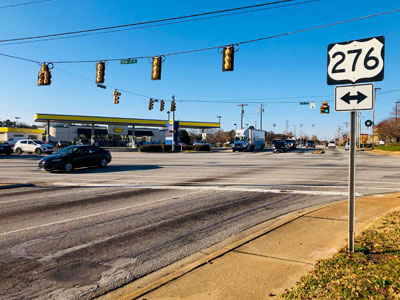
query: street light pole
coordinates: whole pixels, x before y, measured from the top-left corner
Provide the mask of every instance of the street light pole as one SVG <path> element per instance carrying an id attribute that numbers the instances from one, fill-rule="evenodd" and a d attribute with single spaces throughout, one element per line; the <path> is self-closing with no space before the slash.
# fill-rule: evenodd
<path id="1" fill-rule="evenodd" d="M 220 125 L 221 123 L 220 119 L 221 121 L 221 116 L 217 116 L 217 117 L 219 120 L 219 131 L 221 131 Z"/>
<path id="2" fill-rule="evenodd" d="M 16 121 L 16 128 L 18 125 L 18 120 L 21 118 L 19 117 L 15 117 Z"/>
<path id="3" fill-rule="evenodd" d="M 235 125 L 235 131 L 237 131 L 237 124 L 235 122 L 234 127 Z"/>

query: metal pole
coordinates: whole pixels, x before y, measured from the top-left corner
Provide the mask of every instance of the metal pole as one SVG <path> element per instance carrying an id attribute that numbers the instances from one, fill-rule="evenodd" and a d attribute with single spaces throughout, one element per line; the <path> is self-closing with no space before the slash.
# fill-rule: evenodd
<path id="1" fill-rule="evenodd" d="M 173 124 L 173 128 L 172 139 L 173 137 L 172 144 L 172 151 L 175 151 L 175 109 L 172 113 Z M 172 101 L 175 102 L 175 98 L 173 94 L 172 99 Z"/>
<path id="2" fill-rule="evenodd" d="M 91 124 L 91 145 L 93 146 L 95 142 L 94 141 L 94 137 L 95 139 L 94 134 L 94 128 L 95 124 Z"/>
<path id="3" fill-rule="evenodd" d="M 260 130 L 262 130 L 262 120 L 263 108 L 263 104 L 260 104 Z"/>
<path id="4" fill-rule="evenodd" d="M 355 144 L 356 130 L 356 111 L 350 111 L 350 142 L 349 165 L 349 236 L 348 240 L 349 242 L 348 249 L 350 252 L 354 252 L 355 218 L 355 154 L 355 150 L 356 142 Z"/>
<path id="5" fill-rule="evenodd" d="M 238 104 L 238 106 L 241 106 L 241 125 L 240 129 L 243 129 L 243 118 L 244 110 L 244 106 L 246 106 L 249 104 Z"/>

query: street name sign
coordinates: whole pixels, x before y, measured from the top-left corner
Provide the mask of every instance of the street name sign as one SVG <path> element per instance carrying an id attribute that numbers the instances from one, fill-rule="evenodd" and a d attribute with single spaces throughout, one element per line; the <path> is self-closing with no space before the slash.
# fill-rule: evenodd
<path id="1" fill-rule="evenodd" d="M 384 56 L 385 40 L 384 36 L 370 38 L 345 42 L 328 45 L 328 56 L 327 81 L 328 85 L 347 84 L 345 83 L 352 84 L 364 82 L 382 81 L 384 77 Z"/>
<path id="2" fill-rule="evenodd" d="M 300 105 L 309 105 L 309 102 L 300 102 Z"/>
<path id="3" fill-rule="evenodd" d="M 101 88 L 106 89 L 106 86 L 101 84 L 97 84 L 97 87 Z"/>
<path id="4" fill-rule="evenodd" d="M 137 59 L 130 58 L 128 59 L 121 60 L 121 64 L 135 64 L 137 63 Z"/>
<path id="5" fill-rule="evenodd" d="M 358 84 L 360 85 L 337 86 L 335 89 L 335 111 L 344 111 L 367 110 L 372 110 L 374 107 L 374 84 Z"/>

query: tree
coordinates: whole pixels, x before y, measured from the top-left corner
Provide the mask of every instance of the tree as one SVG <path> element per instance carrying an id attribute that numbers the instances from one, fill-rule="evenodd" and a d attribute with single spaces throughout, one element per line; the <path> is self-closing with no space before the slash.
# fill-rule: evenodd
<path id="1" fill-rule="evenodd" d="M 190 144 L 191 140 L 189 135 L 187 131 L 185 130 L 180 130 L 179 133 L 179 141 L 182 142 L 186 144 Z"/>
<path id="2" fill-rule="evenodd" d="M 375 126 L 375 129 L 380 139 L 384 140 L 388 142 L 396 141 L 399 136 L 399 133 L 397 128 L 396 127 L 396 122 L 395 118 L 389 118 L 382 121 Z"/>

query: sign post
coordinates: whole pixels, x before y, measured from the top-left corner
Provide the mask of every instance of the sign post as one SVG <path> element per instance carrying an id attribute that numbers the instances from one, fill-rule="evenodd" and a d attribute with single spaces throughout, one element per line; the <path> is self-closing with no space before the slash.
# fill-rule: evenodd
<path id="1" fill-rule="evenodd" d="M 350 111 L 350 142 L 349 165 L 349 220 L 348 225 L 349 229 L 348 248 L 349 252 L 354 252 L 355 224 L 355 169 L 356 147 L 356 114 L 360 110 L 373 110 L 375 103 L 375 90 L 373 84 L 356 84 L 363 82 L 383 81 L 384 75 L 384 58 L 385 38 L 382 36 L 376 37 L 333 44 L 328 45 L 328 57 L 327 80 L 328 85 L 346 84 L 352 84 L 345 86 L 337 86 L 335 89 L 335 111 Z"/>

